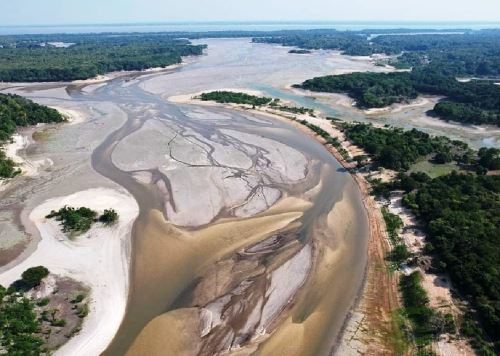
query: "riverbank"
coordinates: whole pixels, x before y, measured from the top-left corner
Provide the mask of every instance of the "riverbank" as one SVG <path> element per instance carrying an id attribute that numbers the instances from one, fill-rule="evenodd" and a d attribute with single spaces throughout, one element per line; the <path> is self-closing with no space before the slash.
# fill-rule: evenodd
<path id="1" fill-rule="evenodd" d="M 134 199 L 124 191 L 105 188 L 96 188 L 75 193 L 67 196 L 49 199 L 37 207 L 30 213 L 29 218 L 39 231 L 41 239 L 33 253 L 19 264 L 0 275 L 0 284 L 7 286 L 19 278 L 23 271 L 34 266 L 43 265 L 52 272 L 63 277 L 69 277 L 90 287 L 89 315 L 84 322 L 82 330 L 59 349 L 55 354 L 68 355 L 95 355 L 101 353 L 112 340 L 124 316 L 128 294 L 130 247 L 130 237 L 132 225 L 138 214 L 138 206 Z M 70 239 L 62 233 L 58 222 L 44 218 L 47 214 L 66 205 L 78 207 L 85 206 L 100 212 L 109 208 L 115 209 L 119 215 L 119 221 L 111 227 L 97 226 L 80 236 Z"/>

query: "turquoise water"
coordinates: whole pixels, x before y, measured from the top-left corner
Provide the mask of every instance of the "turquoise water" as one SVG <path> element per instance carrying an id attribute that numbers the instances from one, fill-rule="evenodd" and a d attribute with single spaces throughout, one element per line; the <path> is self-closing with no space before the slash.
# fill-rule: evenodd
<path id="1" fill-rule="evenodd" d="M 302 22 L 179 22 L 157 23 L 111 24 L 50 25 L 30 26 L 0 26 L 0 35 L 25 34 L 77 33 L 122 32 L 155 32 L 188 31 L 192 32 L 201 31 L 262 31 L 304 29 L 326 29 L 349 30 L 405 28 L 412 29 L 434 29 L 438 30 L 455 29 L 473 29 L 500 28 L 500 21 L 496 22 L 374 22 L 354 21 L 310 22 L 304 21 Z"/>

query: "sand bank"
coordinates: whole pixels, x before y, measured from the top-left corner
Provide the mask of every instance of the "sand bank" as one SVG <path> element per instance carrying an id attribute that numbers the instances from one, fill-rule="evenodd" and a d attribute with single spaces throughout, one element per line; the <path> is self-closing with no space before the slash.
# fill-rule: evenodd
<path id="1" fill-rule="evenodd" d="M 58 111 L 61 115 L 67 119 L 69 124 L 78 124 L 83 122 L 86 121 L 88 115 L 79 110 L 74 109 L 70 109 L 59 106 L 52 106 L 52 105 L 48 107 L 50 107 Z"/>
<path id="2" fill-rule="evenodd" d="M 96 188 L 48 200 L 34 209 L 29 216 L 41 235 L 41 240 L 33 253 L 18 265 L 0 275 L 0 284 L 7 286 L 19 278 L 24 270 L 33 266 L 44 265 L 53 273 L 65 277 L 70 277 L 91 287 L 90 298 L 90 312 L 84 322 L 82 331 L 71 339 L 55 353 L 62 355 L 99 355 L 111 341 L 124 316 L 128 294 L 130 245 L 130 232 L 133 223 L 138 214 L 138 207 L 134 199 L 127 192 L 104 188 Z M 119 213 L 119 220 L 113 227 L 107 227 L 97 224 L 89 232 L 70 240 L 61 231 L 57 221 L 44 219 L 46 215 L 52 210 L 61 208 L 65 205 L 74 206 L 86 206 L 99 212 L 107 208 L 114 208 Z"/>
<path id="3" fill-rule="evenodd" d="M 4 150 L 7 157 L 14 161 L 21 170 L 21 174 L 25 176 L 36 176 L 41 169 L 52 166 L 53 162 L 50 158 L 46 158 L 37 160 L 29 160 L 19 154 L 19 152 L 27 148 L 30 143 L 30 139 L 28 135 L 18 134 L 14 134 L 11 138 L 12 142 L 4 146 Z M 9 183 L 9 179 L 0 184 L 0 191 L 6 189 Z"/>

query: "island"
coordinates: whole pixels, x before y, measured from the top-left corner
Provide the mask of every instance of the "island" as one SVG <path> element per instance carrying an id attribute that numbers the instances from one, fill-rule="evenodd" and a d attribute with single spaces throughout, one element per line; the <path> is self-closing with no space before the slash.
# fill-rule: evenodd
<path id="1" fill-rule="evenodd" d="M 287 53 L 294 54 L 309 54 L 313 53 L 309 50 L 303 49 L 295 49 L 291 50 Z"/>

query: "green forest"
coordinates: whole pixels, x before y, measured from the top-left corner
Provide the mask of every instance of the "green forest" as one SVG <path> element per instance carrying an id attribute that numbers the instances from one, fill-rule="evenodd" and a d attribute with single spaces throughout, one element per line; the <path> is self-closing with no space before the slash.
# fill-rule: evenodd
<path id="1" fill-rule="evenodd" d="M 284 31 L 273 33 L 255 34 L 254 42 L 261 43 L 273 43 L 288 46 L 294 46 L 304 49 L 328 49 L 341 50 L 345 55 L 364 56 L 380 53 L 391 55 L 401 55 L 391 63 L 400 68 L 412 68 L 424 66 L 446 75 L 461 76 L 496 77 L 500 76 L 500 30 L 486 30 L 474 31 L 465 29 L 441 30 L 439 34 L 432 33 L 436 30 L 418 30 L 419 34 L 406 35 L 416 30 L 406 29 L 371 30 L 345 32 L 330 30 L 293 31 L 288 32 Z M 376 36 L 370 37 L 375 32 Z"/>
<path id="2" fill-rule="evenodd" d="M 467 298 L 479 315 L 483 328 L 498 349 L 500 340 L 500 251 L 498 247 L 500 243 L 500 176 L 480 176 L 452 173 L 452 174 L 434 179 L 423 184 L 415 191 L 405 194 L 403 201 L 425 225 L 429 237 L 425 249 L 437 257 L 437 268 L 447 272 L 463 297 Z M 482 348 L 481 344 L 475 347 Z"/>
<path id="3" fill-rule="evenodd" d="M 407 100 L 416 98 L 418 94 L 413 85 L 411 76 L 407 73 L 390 73 L 386 74 L 380 73 L 353 73 L 351 74 L 337 75 L 318 77 L 307 80 L 300 85 L 295 86 L 308 90 L 320 92 L 331 92 L 348 93 L 351 97 L 355 99 L 358 107 L 363 108 L 384 107 L 389 105 Z"/>
<path id="4" fill-rule="evenodd" d="M 447 98 L 435 105 L 433 113 L 443 119 L 467 123 L 500 125 L 500 87 L 490 82 L 474 81 L 462 83 L 451 77 L 426 69 L 416 69 L 411 72 L 379 73 L 373 73 L 369 72 L 319 77 L 307 80 L 296 87 L 319 92 L 333 92 L 346 93 L 355 99 L 358 107 L 363 108 L 384 107 L 394 103 L 404 102 L 416 98 L 419 93 L 423 94 L 442 95 Z"/>
<path id="5" fill-rule="evenodd" d="M 37 104 L 20 96 L 7 94 L 0 94 L 0 144 L 5 144 L 15 132 L 17 127 L 23 127 L 40 123 L 59 123 L 65 120 L 56 110 Z M 13 161 L 6 157 L 4 152 L 0 150 L 0 178 L 8 178 L 14 176 L 18 171 Z"/>
<path id="6" fill-rule="evenodd" d="M 110 34 L 101 35 L 63 35 L 51 39 L 71 44 L 66 48 L 53 46 L 48 42 L 44 42 L 44 36 L 25 37 L 21 36 L 0 38 L 0 81 L 15 82 L 68 81 L 92 78 L 98 75 L 114 71 L 129 70 L 142 70 L 155 67 L 162 67 L 182 62 L 182 56 L 193 55 L 200 55 L 205 47 L 201 45 L 195 46 L 188 41 L 175 39 L 168 36 L 159 36 L 144 34 L 114 36 Z"/>
<path id="7" fill-rule="evenodd" d="M 452 141 L 444 136 L 434 137 L 421 131 L 414 129 L 408 131 L 398 128 L 377 128 L 370 124 L 354 124 L 344 123 L 340 125 L 347 139 L 362 148 L 373 157 L 376 162 L 382 167 L 399 171 L 406 171 L 418 160 L 424 158 L 440 164 L 447 163 L 453 161 L 462 162 L 468 158 L 470 154 L 467 144 L 456 141 Z"/>
<path id="8" fill-rule="evenodd" d="M 472 345 L 483 355 L 492 355 L 491 343 L 497 350 L 500 344 L 500 248 L 500 175 L 484 175 L 489 170 L 498 170 L 500 166 L 500 150 L 495 148 L 481 148 L 478 152 L 473 151 L 464 143 L 441 137 L 433 137 L 416 130 L 405 131 L 395 128 L 376 128 L 368 124 L 335 123 L 341 128 L 348 139 L 366 150 L 372 157 L 376 165 L 400 170 L 395 180 L 385 183 L 371 181 L 373 194 L 388 197 L 391 191 L 404 191 L 403 204 L 412 210 L 422 224 L 427 236 L 424 252 L 433 256 L 433 269 L 449 275 L 460 296 L 472 305 L 460 323 L 462 334 L 470 338 Z M 441 332 L 454 328 L 451 317 L 432 310 L 428 306 L 428 299 L 420 284 L 420 275 L 412 274 L 401 279 L 400 288 L 403 295 L 404 312 L 411 322 L 417 344 L 424 345 Z M 432 179 L 424 172 L 412 172 L 408 170 L 412 163 L 424 157 L 435 163 L 440 155 L 457 162 L 461 170 Z M 381 209 L 394 250 L 387 258 L 398 265 L 408 259 L 409 253 L 402 245 L 397 232 L 402 226 L 401 219 L 386 209 Z M 476 170 L 478 174 L 466 173 Z"/>
<path id="9" fill-rule="evenodd" d="M 442 95 L 447 98 L 435 106 L 433 113 L 442 119 L 474 124 L 487 124 L 500 125 L 500 87 L 490 80 L 481 79 L 498 78 L 500 74 L 500 30 L 487 30 L 477 31 L 463 30 L 463 34 L 452 33 L 446 34 L 424 34 L 410 35 L 398 34 L 398 30 L 377 31 L 378 35 L 370 38 L 371 30 L 359 31 L 349 33 L 325 30 L 286 34 L 280 33 L 271 36 L 254 38 L 254 42 L 275 43 L 307 49 L 335 49 L 351 55 L 368 55 L 379 53 L 398 56 L 388 62 L 398 68 L 411 68 L 411 73 L 355 73 L 343 75 L 314 78 L 296 86 L 314 91 L 347 93 L 354 98 L 360 108 L 382 107 L 395 103 L 408 101 L 420 94 Z M 481 78 L 463 84 L 455 79 L 460 76 Z"/>

